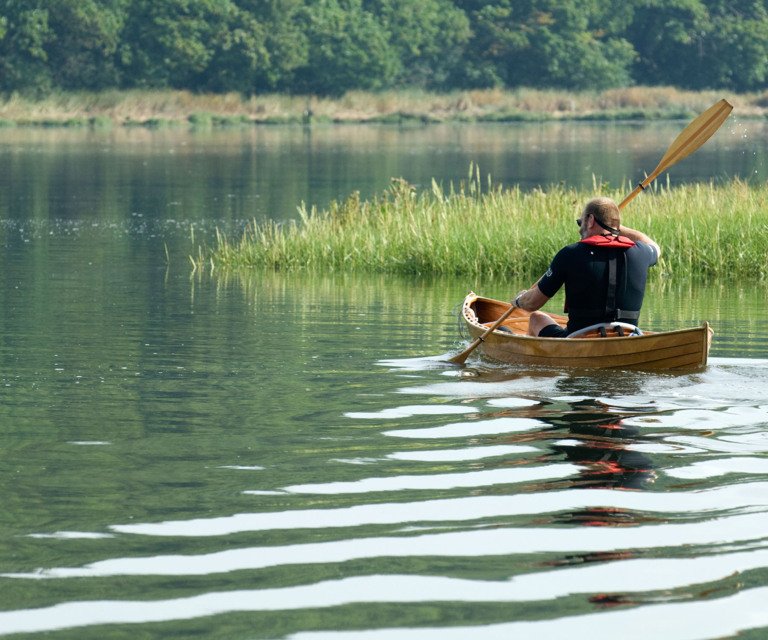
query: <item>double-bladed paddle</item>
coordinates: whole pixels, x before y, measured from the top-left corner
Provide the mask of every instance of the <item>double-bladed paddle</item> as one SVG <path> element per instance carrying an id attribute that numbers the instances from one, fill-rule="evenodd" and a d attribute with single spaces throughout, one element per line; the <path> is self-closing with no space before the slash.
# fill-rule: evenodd
<path id="1" fill-rule="evenodd" d="M 661 173 L 698 149 L 716 132 L 731 113 L 733 106 L 723 98 L 694 119 L 675 139 L 669 147 L 654 171 L 636 186 L 633 190 L 618 206 L 620 210 L 650 184 Z M 473 341 L 465 350 L 447 361 L 455 364 L 464 364 L 468 356 L 495 330 L 509 317 L 516 307 L 511 303 L 509 308 L 480 336 Z"/>

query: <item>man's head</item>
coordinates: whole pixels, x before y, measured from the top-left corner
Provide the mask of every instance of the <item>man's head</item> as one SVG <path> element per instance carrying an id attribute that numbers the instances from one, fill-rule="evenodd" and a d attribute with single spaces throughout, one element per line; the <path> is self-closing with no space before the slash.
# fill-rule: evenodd
<path id="1" fill-rule="evenodd" d="M 616 203 L 611 199 L 607 197 L 598 197 L 587 202 L 579 219 L 580 234 L 583 239 L 592 235 L 610 233 L 617 235 L 620 224 L 620 211 Z"/>

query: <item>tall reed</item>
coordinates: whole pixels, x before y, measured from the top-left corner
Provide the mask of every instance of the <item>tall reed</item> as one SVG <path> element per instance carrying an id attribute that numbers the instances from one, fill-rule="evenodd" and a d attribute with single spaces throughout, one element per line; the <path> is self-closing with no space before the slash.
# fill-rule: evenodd
<path id="1" fill-rule="evenodd" d="M 395 180 L 384 194 L 365 202 L 355 194 L 323 211 L 302 209 L 299 220 L 283 224 L 272 222 L 251 224 L 238 241 L 220 236 L 211 251 L 199 253 L 195 263 L 199 268 L 209 265 L 231 268 L 258 266 L 284 270 L 361 271 L 399 273 L 500 275 L 534 277 L 544 272 L 557 249 L 578 239 L 575 222 L 585 202 L 602 190 L 597 185 L 593 193 L 555 186 L 546 191 L 497 188 L 474 167 L 465 183 L 445 189 L 434 182 L 430 191 L 419 192 L 403 180 Z M 736 181 L 725 185 L 701 184 L 678 187 L 660 186 L 635 199 L 623 212 L 623 223 L 646 232 L 662 246 L 663 256 L 656 275 L 768 279 L 768 188 Z M 627 190 L 601 192 L 620 201 Z"/>

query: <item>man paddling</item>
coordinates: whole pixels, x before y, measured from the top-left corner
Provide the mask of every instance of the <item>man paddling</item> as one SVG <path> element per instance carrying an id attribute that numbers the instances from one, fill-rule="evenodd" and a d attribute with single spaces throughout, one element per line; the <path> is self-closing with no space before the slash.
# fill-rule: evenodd
<path id="1" fill-rule="evenodd" d="M 544 337 L 564 337 L 582 328 L 599 323 L 617 321 L 637 324 L 644 295 L 648 269 L 657 263 L 660 253 L 660 247 L 644 233 L 621 225 L 619 207 L 608 197 L 599 197 L 587 202 L 578 221 L 581 240 L 562 249 L 555 256 L 548 270 L 533 287 L 520 293 L 514 301 L 515 306 L 531 312 L 528 330 L 529 335 Z M 564 284 L 566 297 L 567 327 L 562 329 L 547 313 L 538 311 Z"/>

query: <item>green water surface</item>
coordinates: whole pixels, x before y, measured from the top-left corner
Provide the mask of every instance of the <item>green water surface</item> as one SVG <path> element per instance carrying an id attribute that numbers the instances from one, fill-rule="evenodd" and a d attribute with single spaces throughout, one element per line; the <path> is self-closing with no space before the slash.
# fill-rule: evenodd
<path id="1" fill-rule="evenodd" d="M 262 200 L 278 203 L 282 194 L 253 189 L 252 176 L 290 174 L 290 167 L 250 162 L 259 145 L 241 141 L 239 161 L 230 148 L 154 137 L 124 140 L 45 138 L 45 132 L 16 132 L 0 146 L 0 230 L 4 248 L 0 273 L 0 636 L 67 638 L 212 638 L 355 637 L 605 637 L 609 635 L 709 638 L 765 632 L 766 558 L 768 329 L 765 287 L 760 284 L 659 281 L 649 291 L 642 324 L 651 330 L 711 322 L 716 334 L 708 369 L 683 375 L 613 372 L 534 371 L 500 366 L 474 358 L 461 370 L 443 360 L 464 346 L 455 311 L 467 290 L 508 299 L 528 282 L 293 273 L 192 273 L 186 253 L 220 224 L 235 229 Z"/>

